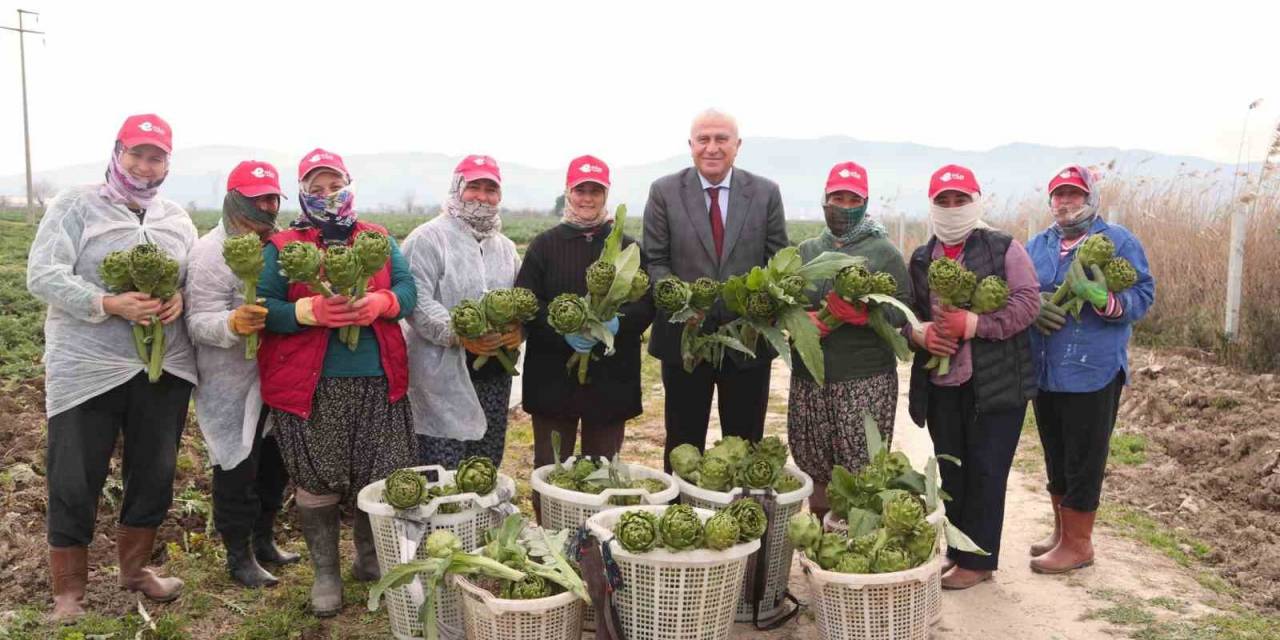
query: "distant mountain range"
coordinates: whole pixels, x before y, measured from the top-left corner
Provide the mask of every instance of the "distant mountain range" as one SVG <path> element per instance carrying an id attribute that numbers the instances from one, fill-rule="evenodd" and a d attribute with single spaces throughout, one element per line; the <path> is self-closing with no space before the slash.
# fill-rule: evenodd
<path id="1" fill-rule="evenodd" d="M 819 202 L 827 171 L 834 163 L 851 159 L 868 168 L 873 201 L 882 207 L 887 203 L 909 213 L 924 213 L 928 177 L 937 167 L 951 162 L 974 169 L 987 195 L 1017 199 L 1042 189 L 1052 171 L 1067 163 L 1094 164 L 1114 163 L 1114 170 L 1128 176 L 1167 177 L 1192 171 L 1203 173 L 1218 171 L 1229 177 L 1232 166 L 1197 157 L 1167 155 L 1149 151 L 1094 147 L 1062 148 L 1016 142 L 984 151 L 961 151 L 908 143 L 874 142 L 836 136 L 813 139 L 752 138 L 745 140 L 736 165 L 779 182 L 789 218 L 820 218 Z M 356 180 L 358 206 L 383 210 L 407 210 L 410 199 L 416 207 L 433 207 L 444 197 L 452 169 L 461 158 L 435 152 L 352 154 L 345 158 Z M 192 203 L 203 209 L 220 208 L 228 170 L 242 159 L 259 159 L 275 163 L 284 173 L 286 194 L 293 190 L 289 178 L 296 171 L 297 154 L 249 147 L 205 146 L 180 150 L 174 169 L 162 189 L 162 195 L 185 205 Z M 504 180 L 503 207 L 514 209 L 550 209 L 562 189 L 564 171 L 540 169 L 500 159 Z M 691 164 L 687 154 L 652 163 L 614 167 L 610 204 L 628 203 L 634 213 L 642 209 L 650 181 Z M 37 173 L 34 178 L 59 188 L 100 180 L 104 166 L 100 163 L 74 165 Z M 23 174 L 0 177 L 0 196 L 19 197 L 25 194 Z M 285 208 L 296 208 L 296 198 L 291 196 Z"/>

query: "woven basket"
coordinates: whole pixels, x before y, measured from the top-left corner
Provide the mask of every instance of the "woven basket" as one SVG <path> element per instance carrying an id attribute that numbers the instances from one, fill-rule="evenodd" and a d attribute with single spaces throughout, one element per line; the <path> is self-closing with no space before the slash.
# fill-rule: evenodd
<path id="1" fill-rule="evenodd" d="M 777 495 L 775 513 L 767 533 L 768 548 L 762 550 L 767 559 L 767 572 L 765 588 L 759 604 L 759 617 L 762 622 L 773 618 L 782 613 L 793 553 L 793 546 L 786 534 L 788 520 L 802 509 L 803 502 L 813 491 L 813 479 L 794 465 L 786 465 L 785 472 L 801 479 L 804 484 L 799 490 Z M 720 511 L 742 495 L 742 489 L 735 489 L 729 492 L 720 492 L 704 489 L 675 476 L 684 503 L 695 507 Z M 735 621 L 750 623 L 753 619 L 753 607 L 751 601 L 751 585 L 744 584 L 743 592 L 735 614 Z M 752 490 L 753 495 L 765 492 Z"/>
<path id="2" fill-rule="evenodd" d="M 448 530 L 460 539 L 464 548 L 477 548 L 483 543 L 483 534 L 501 518 L 488 508 L 511 500 L 515 493 L 515 484 L 510 477 L 499 473 L 496 489 L 486 496 L 464 493 L 438 498 L 427 504 L 406 511 L 426 520 L 426 536 L 437 530 Z M 396 566 L 410 560 L 427 558 L 425 544 L 420 545 L 412 559 L 405 556 L 401 541 L 406 532 L 405 522 L 394 518 L 396 510 L 382 501 L 384 481 L 380 480 L 364 487 L 357 496 L 357 506 L 369 516 L 380 568 L 384 575 Z M 411 601 L 409 585 L 384 591 L 384 596 L 390 616 L 391 631 L 398 640 L 414 640 L 423 636 L 418 610 Z M 438 627 L 442 638 L 449 640 L 461 639 L 463 630 L 460 594 L 451 584 L 443 584 L 437 592 Z M 428 486 L 453 483 L 454 472 L 435 465 L 414 467 L 415 472 L 434 471 L 439 474 L 437 482 L 428 482 Z M 448 503 L 458 503 L 463 510 L 455 514 L 437 514 L 439 506 Z"/>
<path id="3" fill-rule="evenodd" d="M 608 543 L 611 554 L 621 571 L 623 586 L 612 595 L 627 640 L 723 640 L 729 637 L 733 626 L 735 609 L 741 598 L 742 585 L 748 557 L 759 549 L 759 540 L 739 544 L 721 551 L 701 550 L 674 552 L 658 549 L 640 554 L 627 553 L 613 537 L 612 528 L 623 513 L 633 510 L 646 510 L 660 516 L 667 506 L 637 506 L 608 509 L 590 517 L 586 525 L 595 537 Z M 715 513 L 709 510 L 695 509 L 704 522 Z"/>
<path id="4" fill-rule="evenodd" d="M 935 554 L 934 558 L 922 565 L 905 571 L 880 574 L 850 574 L 826 571 L 800 553 L 800 562 L 811 586 L 811 606 L 815 612 L 820 635 L 824 640 L 927 640 L 931 622 L 929 586 L 939 579 L 942 554 Z"/>
<path id="5" fill-rule="evenodd" d="M 663 481 L 668 488 L 660 492 L 646 494 L 643 489 L 607 489 L 600 494 L 591 494 L 564 489 L 550 484 L 547 479 L 555 468 L 553 464 L 540 467 L 533 472 L 531 479 L 532 490 L 540 496 L 541 527 L 549 531 L 568 530 L 575 531 L 585 524 L 588 518 L 598 512 L 617 506 L 608 504 L 610 497 L 631 495 L 640 496 L 643 504 L 666 505 L 679 495 L 679 489 L 672 476 L 655 469 L 631 464 L 624 464 L 633 479 L 653 478 Z M 587 607 L 584 622 L 584 629 L 594 630 L 594 607 Z M 561 464 L 571 466 L 576 458 L 570 457 Z"/>
<path id="6" fill-rule="evenodd" d="M 942 598 L 940 581 L 941 577 L 940 573 L 932 577 L 928 585 L 928 598 L 930 617 L 930 623 L 937 623 L 941 618 L 942 609 L 941 602 Z M 940 503 L 936 510 L 926 516 L 926 521 L 939 531 L 939 548 L 945 550 L 946 546 L 945 540 L 942 535 L 942 520 L 945 515 L 945 506 Z M 848 528 L 847 522 L 836 518 L 833 511 L 828 511 L 823 520 L 824 531 L 835 532 L 847 532 Z"/>
<path id="7" fill-rule="evenodd" d="M 586 608 L 584 601 L 573 593 L 565 592 L 549 597 L 527 600 L 501 599 L 471 582 L 464 576 L 453 576 L 453 581 L 461 596 L 464 627 L 467 640 L 580 640 L 583 628 L 583 615 Z"/>

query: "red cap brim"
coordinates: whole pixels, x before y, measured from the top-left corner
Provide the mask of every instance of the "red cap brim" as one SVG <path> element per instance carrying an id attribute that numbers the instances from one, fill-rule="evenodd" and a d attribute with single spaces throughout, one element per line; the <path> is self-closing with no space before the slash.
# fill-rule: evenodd
<path id="1" fill-rule="evenodd" d="M 233 189 L 245 197 L 254 198 L 269 194 L 279 196 L 283 198 L 287 197 L 282 191 L 275 187 L 270 185 L 251 185 Z"/>
<path id="2" fill-rule="evenodd" d="M 610 188 L 610 184 L 606 181 L 600 179 L 584 177 L 568 184 L 567 188 L 572 189 L 581 184 L 588 182 L 593 182 L 602 186 L 607 189 Z"/>
<path id="3" fill-rule="evenodd" d="M 125 138 L 120 140 L 121 144 L 127 149 L 135 146 L 146 145 L 154 146 L 162 150 L 167 154 L 172 153 L 170 146 L 161 140 L 148 136 L 134 136 L 136 137 Z"/>
<path id="4" fill-rule="evenodd" d="M 848 191 L 857 194 L 865 200 L 868 196 L 866 189 L 862 187 L 848 184 L 835 184 L 830 186 L 826 190 L 825 195 L 841 191 Z"/>
<path id="5" fill-rule="evenodd" d="M 482 179 L 487 179 L 501 185 L 501 179 L 497 174 L 491 171 L 483 169 L 473 169 L 462 173 L 465 182 L 471 182 Z"/>

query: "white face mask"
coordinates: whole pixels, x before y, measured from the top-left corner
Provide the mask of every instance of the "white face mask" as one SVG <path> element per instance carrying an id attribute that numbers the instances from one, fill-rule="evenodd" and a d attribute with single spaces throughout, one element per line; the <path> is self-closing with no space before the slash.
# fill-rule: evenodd
<path id="1" fill-rule="evenodd" d="M 945 244 L 954 245 L 962 243 L 975 228 L 990 228 L 981 219 L 984 207 L 981 198 L 961 207 L 945 208 L 935 204 L 930 205 L 929 215 L 934 234 Z"/>

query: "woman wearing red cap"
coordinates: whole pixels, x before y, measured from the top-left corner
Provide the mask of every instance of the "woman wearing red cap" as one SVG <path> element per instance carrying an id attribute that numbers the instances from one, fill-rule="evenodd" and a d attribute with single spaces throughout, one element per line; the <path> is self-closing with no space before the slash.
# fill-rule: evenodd
<path id="1" fill-rule="evenodd" d="M 285 564 L 299 561 L 299 555 L 279 550 L 273 539 L 275 517 L 281 506 L 288 478 L 274 435 L 264 435 L 268 412 L 264 411 L 260 391 L 257 360 L 246 358 L 246 338 L 264 329 L 268 309 L 243 297 L 243 283 L 229 267 L 222 250 L 227 237 L 252 233 L 264 244 L 275 231 L 282 193 L 276 168 L 265 162 L 243 161 L 229 174 L 220 223 L 195 244 L 189 257 L 187 325 L 196 348 L 200 383 L 195 392 L 196 415 L 213 468 L 213 519 L 225 546 L 228 571 L 234 580 L 248 587 L 273 586 L 278 580 L 258 563 Z"/>
<path id="2" fill-rule="evenodd" d="M 1121 393 L 1128 376 L 1127 347 L 1133 323 L 1144 317 L 1154 300 L 1154 283 L 1141 242 L 1124 227 L 1104 221 L 1098 213 L 1098 198 L 1089 169 L 1073 164 L 1058 171 L 1047 186 L 1054 224 L 1034 237 L 1027 246 L 1037 272 L 1043 302 L 1031 343 L 1039 390 L 1034 406 L 1045 462 L 1055 526 L 1050 536 L 1031 546 L 1031 568 L 1038 573 L 1062 573 L 1090 565 L 1095 557 L 1091 537 Z M 1107 236 L 1115 246 L 1115 255 L 1128 260 L 1138 277 L 1133 287 L 1111 293 L 1101 270 L 1072 270 L 1078 247 L 1092 235 Z M 1074 295 L 1088 302 L 1075 318 L 1049 300 L 1055 290 L 1065 282 Z"/>
<path id="3" fill-rule="evenodd" d="M 389 259 L 368 283 L 366 295 L 353 302 L 341 294 L 325 298 L 302 283 L 289 283 L 280 272 L 279 252 L 291 242 L 312 243 L 322 247 L 349 246 L 358 234 L 367 230 L 387 235 L 385 228 L 357 219 L 350 175 L 339 155 L 318 148 L 302 158 L 298 173 L 301 213 L 288 230 L 272 235 L 263 251 L 264 264 L 257 291 L 268 311 L 258 357 L 262 398 L 269 407 L 283 461 L 296 487 L 295 496 L 315 576 L 311 591 L 311 608 L 317 616 L 334 616 L 343 606 L 338 550 L 339 502 L 352 505 L 360 488 L 416 461 L 407 385 L 407 359 L 404 337 L 398 324 L 416 305 L 416 288 L 406 262 L 393 238 Z M 357 580 L 370 581 L 380 576 L 368 515 L 356 510 L 353 535 L 357 554 L 351 571 Z M 348 326 L 360 327 L 357 348 L 351 349 L 335 330 Z"/>
<path id="4" fill-rule="evenodd" d="M 596 340 L 579 335 L 560 335 L 546 323 L 546 305 L 560 293 L 586 294 L 585 275 L 588 266 L 598 258 L 614 225 L 606 206 L 610 182 L 608 165 L 590 155 L 572 159 L 567 170 L 562 223 L 539 234 L 530 244 L 515 284 L 532 290 L 540 301 L 539 317 L 529 324 L 529 344 L 525 362 L 523 407 L 532 417 L 534 436 L 534 468 L 552 463 L 551 433 L 561 433 L 561 456 L 573 453 L 581 422 L 582 454 L 612 457 L 622 447 L 625 421 L 642 413 L 640 379 L 641 337 L 653 319 L 654 311 L 650 297 L 622 306 L 618 317 L 605 324 L 615 334 L 613 355 L 594 361 L 587 384 L 579 384 L 576 377 L 566 372 L 564 364 L 574 351 L 581 353 L 602 352 Z M 634 244 L 634 238 L 623 235 L 622 247 Z M 535 495 L 535 511 L 540 514 L 540 505 Z"/>
<path id="5" fill-rule="evenodd" d="M 409 320 L 410 386 L 416 432 L 419 437 L 419 462 L 453 468 L 467 456 L 486 456 L 500 466 L 504 451 L 512 378 L 494 357 L 478 369 L 472 366 L 479 356 L 493 356 L 499 347 L 518 347 L 524 338 L 521 324 L 510 325 L 504 333 L 494 333 L 471 341 L 453 333 L 449 311 L 463 299 L 479 300 L 487 290 L 512 287 L 520 264 L 514 243 L 500 232 L 501 172 L 495 160 L 489 156 L 470 155 L 456 166 L 442 214 L 415 229 L 405 240 L 405 252 L 420 292 L 417 309 Z"/>
<path id="6" fill-rule="evenodd" d="M 808 295 L 812 304 L 820 306 L 823 301 L 842 324 L 833 330 L 810 313 L 821 334 L 827 383 L 819 387 L 799 358 L 793 358 L 788 414 L 788 440 L 798 465 L 813 478 L 815 485 L 810 500 L 810 510 L 820 519 L 828 510 L 825 491 L 833 466 L 841 465 L 855 473 L 869 461 L 863 415 L 874 417 L 887 446 L 892 438 L 898 389 L 895 353 L 868 325 L 867 309 L 861 304 L 849 304 L 834 294 L 829 280 L 820 281 Z M 867 215 L 868 182 L 866 170 L 854 162 L 841 162 L 830 169 L 824 193 L 823 209 L 827 227 L 820 236 L 799 244 L 800 257 L 807 262 L 827 250 L 866 258 L 870 271 L 890 273 L 898 283 L 896 297 L 909 304 L 908 280 L 903 256 L 887 238 L 884 226 Z M 900 326 L 906 321 L 904 315 L 885 307 L 890 325 Z"/>
<path id="7" fill-rule="evenodd" d="M 118 436 L 123 436 L 124 495 L 116 533 L 120 585 L 157 601 L 174 600 L 181 592 L 182 580 L 159 577 L 144 567 L 152 553 L 157 531 L 171 503 L 177 449 L 186 417 L 190 394 L 197 377 L 194 354 L 182 321 L 183 299 L 180 290 L 165 301 L 137 291 L 122 292 L 105 283 L 99 269 L 108 254 L 149 243 L 179 263 L 179 281 L 185 280 L 187 255 L 198 234 L 187 213 L 175 203 L 157 196 L 169 169 L 172 135 L 168 123 L 153 114 L 130 116 L 118 132 L 104 183 L 65 190 L 50 202 L 29 253 L 26 284 L 33 295 L 48 305 L 45 327 L 45 391 L 48 420 L 47 477 L 48 496 L 47 527 L 54 602 L 52 617 L 62 621 L 82 615 L 88 572 L 88 546 L 93 539 L 97 506 Z M 163 374 L 152 383 L 135 344 L 133 325 L 147 326 L 158 320 L 164 326 Z"/>
<path id="8" fill-rule="evenodd" d="M 922 330 L 909 332 L 918 349 L 912 368 L 909 411 L 917 425 L 927 425 L 937 453 L 956 457 L 963 463 L 940 462 L 943 488 L 953 498 L 946 505 L 947 518 L 990 555 L 982 555 L 948 548 L 943 588 L 966 589 L 990 578 L 998 563 L 1007 478 L 1029 400 L 1037 393 L 1027 330 L 1036 318 L 1040 301 L 1035 270 L 1023 246 L 1006 233 L 991 228 L 982 221 L 981 193 L 975 175 L 967 168 L 950 164 L 933 173 L 929 189 L 932 238 L 913 253 L 909 266 L 914 311 L 925 323 Z M 981 280 L 992 275 L 1005 279 L 1010 291 L 1004 308 L 979 315 L 967 310 L 942 305 L 929 287 L 927 273 L 932 262 L 943 257 L 958 261 Z M 949 371 L 943 375 L 924 367 L 931 355 L 950 356 Z"/>

